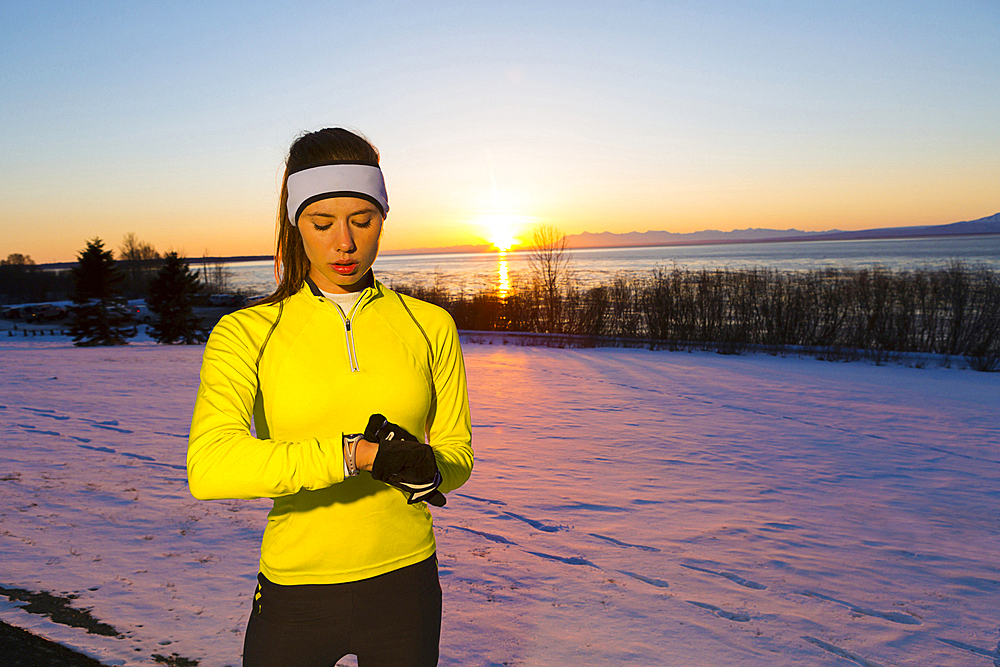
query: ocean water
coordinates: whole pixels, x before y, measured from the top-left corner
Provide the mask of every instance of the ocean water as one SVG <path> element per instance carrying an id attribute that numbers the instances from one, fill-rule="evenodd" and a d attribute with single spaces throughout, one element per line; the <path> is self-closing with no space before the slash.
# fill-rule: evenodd
<path id="1" fill-rule="evenodd" d="M 573 280 L 584 288 L 608 283 L 619 275 L 630 277 L 650 274 L 657 269 L 729 269 L 766 268 L 784 271 L 796 271 L 831 268 L 865 268 L 880 267 L 896 271 L 944 267 L 956 261 L 971 266 L 984 266 L 1000 272 L 1000 234 L 932 238 L 785 242 L 572 250 L 566 252 L 567 267 Z M 502 293 L 514 289 L 531 275 L 528 251 L 505 253 L 470 253 L 380 256 L 373 267 L 377 278 L 386 285 L 441 286 L 454 293 L 470 294 L 495 289 Z M 272 261 L 226 263 L 230 287 L 254 294 L 269 294 L 275 286 Z"/>

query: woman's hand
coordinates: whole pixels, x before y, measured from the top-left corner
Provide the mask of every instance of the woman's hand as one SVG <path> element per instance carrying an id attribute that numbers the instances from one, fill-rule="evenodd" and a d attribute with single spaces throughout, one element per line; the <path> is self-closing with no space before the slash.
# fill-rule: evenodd
<path id="1" fill-rule="evenodd" d="M 447 499 L 437 489 L 442 480 L 432 448 L 419 440 L 403 428 L 390 422 L 382 414 L 373 414 L 370 419 L 363 438 L 360 442 L 376 441 L 373 460 L 370 469 L 373 478 L 401 489 L 410 494 L 407 503 L 424 502 L 443 507 Z"/>
<path id="2" fill-rule="evenodd" d="M 358 469 L 361 470 L 371 471 L 379 449 L 379 442 L 372 443 L 363 438 L 358 441 L 355 457 L 355 462 Z"/>
<path id="3" fill-rule="evenodd" d="M 395 424 L 390 422 L 382 414 L 372 414 L 370 418 L 363 435 L 370 442 L 394 441 L 423 442 L 411 434 L 403 428 Z"/>

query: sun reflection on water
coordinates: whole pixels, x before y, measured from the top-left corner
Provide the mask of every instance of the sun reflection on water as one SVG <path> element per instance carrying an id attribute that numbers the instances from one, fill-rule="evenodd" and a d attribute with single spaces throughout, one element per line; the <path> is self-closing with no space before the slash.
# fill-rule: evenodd
<path id="1" fill-rule="evenodd" d="M 498 262 L 498 283 L 497 288 L 498 296 L 502 299 L 506 299 L 510 291 L 510 283 L 508 270 L 507 251 L 500 248 Z"/>

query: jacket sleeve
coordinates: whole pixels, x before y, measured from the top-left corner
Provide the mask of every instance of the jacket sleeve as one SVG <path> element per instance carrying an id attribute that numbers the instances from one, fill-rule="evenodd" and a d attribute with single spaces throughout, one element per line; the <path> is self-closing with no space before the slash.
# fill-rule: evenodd
<path id="1" fill-rule="evenodd" d="M 251 419 L 258 388 L 256 362 L 259 344 L 254 346 L 250 330 L 256 322 L 241 323 L 231 316 L 225 316 L 215 328 L 206 345 L 190 434 L 187 461 L 189 489 L 198 500 L 275 497 L 328 487 L 344 480 L 342 440 L 334 438 L 315 438 L 294 442 L 254 437 L 251 431 Z"/>
<path id="2" fill-rule="evenodd" d="M 445 313 L 447 324 L 439 329 L 435 337 L 432 375 L 435 394 L 433 408 L 429 416 L 427 431 L 442 478 L 441 492 L 449 492 L 462 486 L 470 477 L 474 460 L 471 438 L 471 421 L 465 368 L 456 327 L 451 317 Z"/>

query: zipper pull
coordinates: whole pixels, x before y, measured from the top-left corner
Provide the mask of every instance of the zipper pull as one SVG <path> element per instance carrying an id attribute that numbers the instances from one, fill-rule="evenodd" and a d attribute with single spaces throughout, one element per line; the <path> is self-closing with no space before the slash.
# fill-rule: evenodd
<path id="1" fill-rule="evenodd" d="M 349 331 L 351 330 L 351 324 L 350 320 L 345 320 L 346 331 L 350 332 Z"/>

